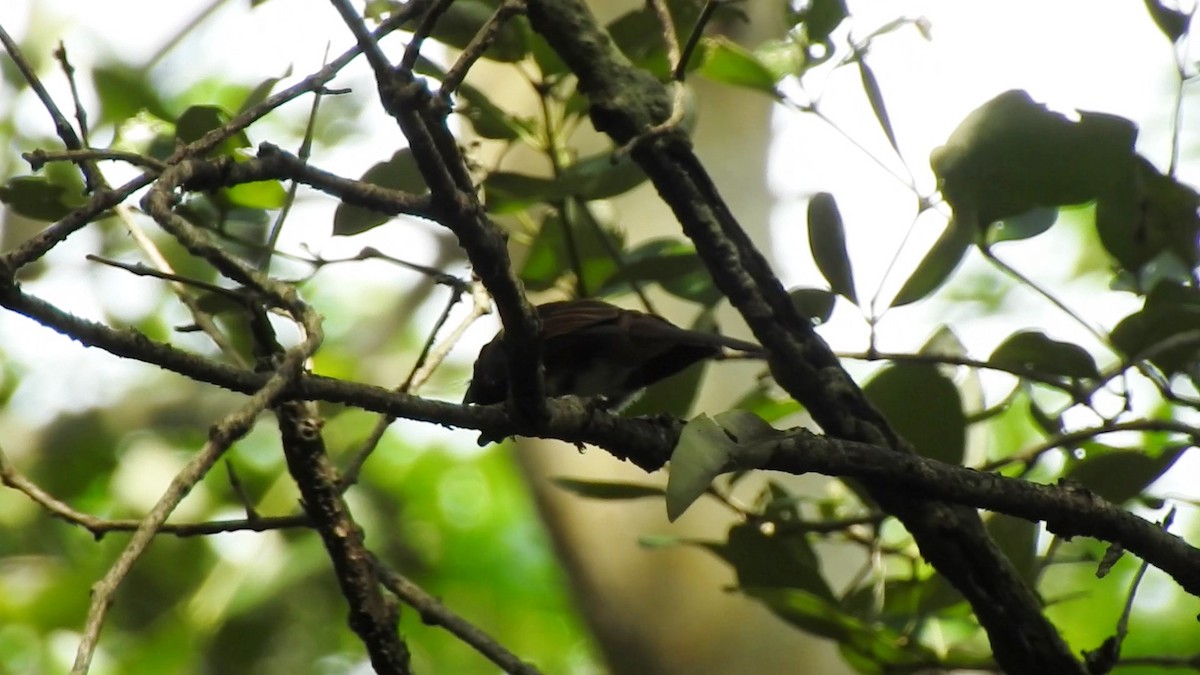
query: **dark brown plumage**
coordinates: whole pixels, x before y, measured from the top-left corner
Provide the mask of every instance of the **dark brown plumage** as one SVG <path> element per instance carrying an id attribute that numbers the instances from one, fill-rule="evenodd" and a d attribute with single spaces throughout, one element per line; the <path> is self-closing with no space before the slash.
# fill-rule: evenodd
<path id="1" fill-rule="evenodd" d="M 536 307 L 542 326 L 546 395 L 553 397 L 571 395 L 606 398 L 614 402 L 622 401 L 643 388 L 681 371 L 696 362 L 719 355 L 724 347 L 758 354 L 762 348 L 751 343 L 719 335 L 681 328 L 658 316 L 620 308 L 603 301 L 585 299 L 547 303 Z M 490 404 L 503 402 L 508 397 L 508 374 L 501 333 L 481 349 L 474 370 L 474 376 L 464 398 L 465 403 Z"/>

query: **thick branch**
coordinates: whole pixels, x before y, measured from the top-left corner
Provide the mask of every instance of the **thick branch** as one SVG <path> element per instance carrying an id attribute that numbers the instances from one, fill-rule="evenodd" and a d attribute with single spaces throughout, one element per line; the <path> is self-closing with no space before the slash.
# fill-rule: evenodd
<path id="1" fill-rule="evenodd" d="M 363 532 L 354 521 L 340 491 L 340 479 L 328 456 L 320 431 L 320 424 L 309 403 L 294 401 L 276 408 L 287 465 L 301 493 L 304 510 L 321 537 L 334 568 L 340 588 L 350 607 L 349 625 L 365 644 L 375 671 L 382 674 L 405 674 L 411 672 L 409 650 L 398 633 L 398 609 L 383 595 L 373 562 L 365 547 Z"/>
<path id="2" fill-rule="evenodd" d="M 449 109 L 444 101 L 434 96 L 423 79 L 417 79 L 411 70 L 392 68 L 376 41 L 368 34 L 361 18 L 346 0 L 331 0 L 356 38 L 375 72 L 382 105 L 394 119 L 407 139 L 415 161 L 430 190 L 437 221 L 454 233 L 479 277 L 494 297 L 505 330 L 504 345 L 513 377 L 509 379 L 516 411 L 528 426 L 544 419 L 540 326 L 536 315 L 511 267 L 504 232 L 487 217 L 457 142 L 445 123 Z"/>
<path id="3" fill-rule="evenodd" d="M 795 473 L 813 472 L 869 480 L 888 480 L 893 488 L 979 508 L 986 508 L 1031 520 L 1046 520 L 1051 529 L 1067 536 L 1090 536 L 1118 543 L 1172 575 L 1188 592 L 1200 597 L 1200 551 L 1158 527 L 1084 491 L 1068 486 L 1045 486 L 898 453 L 883 453 L 877 446 L 797 433 L 781 444 L 767 468 Z M 131 331 L 120 331 L 68 314 L 13 287 L 0 285 L 0 304 L 88 345 L 179 373 L 188 378 L 250 395 L 260 389 L 268 376 L 192 355 Z M 626 419 L 590 408 L 571 398 L 550 401 L 549 416 L 539 435 L 575 443 L 592 443 L 650 472 L 664 467 L 677 442 L 684 423 L 671 417 Z M 304 374 L 281 397 L 332 402 L 419 421 L 477 430 L 499 438 L 519 431 L 500 406 L 464 406 L 414 397 L 383 388 Z"/>
<path id="4" fill-rule="evenodd" d="M 897 436 L 877 410 L 872 407 L 806 318 L 799 316 L 778 279 L 736 221 L 682 133 L 675 130 L 637 144 L 632 153 L 674 212 L 716 281 L 772 356 L 770 363 L 776 380 L 807 409 L 829 435 L 910 453 L 913 449 Z M 990 638 L 997 661 L 1008 672 L 1082 673 L 1082 667 L 1043 614 L 1038 599 L 985 531 L 979 516 L 970 509 L 914 499 L 884 480 L 866 483 L 871 493 L 884 509 L 900 518 L 918 543 L 924 556 L 967 598 Z M 579 78 L 580 89 L 590 98 L 592 122 L 621 147 L 669 117 L 671 106 L 667 89 L 648 74 L 633 67 L 600 29 L 579 0 L 530 0 L 528 13 L 532 27 L 544 37 Z"/>

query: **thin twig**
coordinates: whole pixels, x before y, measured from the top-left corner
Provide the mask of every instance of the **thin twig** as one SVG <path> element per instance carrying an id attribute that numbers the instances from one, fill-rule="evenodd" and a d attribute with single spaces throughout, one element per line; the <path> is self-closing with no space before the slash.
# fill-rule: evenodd
<path id="1" fill-rule="evenodd" d="M 67 149 L 74 150 L 85 149 L 83 144 L 69 121 L 58 107 L 18 45 L 0 24 L 0 41 L 24 78 L 41 102 L 53 121 L 57 134 Z M 85 184 L 90 192 L 99 189 L 103 181 L 94 163 L 82 160 L 78 165 L 84 176 Z"/>
<path id="2" fill-rule="evenodd" d="M 246 516 L 246 520 L 252 522 L 259 520 L 260 516 L 254 506 L 252 501 L 249 497 L 237 473 L 233 463 L 227 459 L 225 463 L 226 471 L 230 486 L 236 496 L 243 506 Z"/>
<path id="3" fill-rule="evenodd" d="M 405 382 L 396 390 L 415 395 L 437 366 L 441 364 L 452 349 L 460 340 L 470 326 L 480 318 L 490 312 L 491 302 L 482 284 L 475 282 L 470 285 L 472 303 L 470 312 L 441 343 L 431 348 L 433 339 L 449 312 L 443 314 L 438 326 L 431 332 L 430 341 L 426 343 L 427 358 L 418 360 Z M 380 417 L 371 431 L 359 446 L 351 461 L 343 472 L 342 485 L 343 491 L 355 484 L 365 463 L 396 416 L 385 414 Z M 447 309 L 457 302 L 459 295 L 455 293 L 454 298 Z"/>
<path id="4" fill-rule="evenodd" d="M 92 586 L 92 600 L 70 675 L 83 675 L 88 672 L 104 621 L 117 589 L 137 560 L 161 530 L 164 522 L 188 493 L 211 469 L 233 442 L 248 432 L 257 417 L 300 372 L 300 366 L 309 351 L 317 345 L 306 342 L 291 352 L 265 386 L 239 409 L 211 428 L 209 440 L 196 456 L 174 477 L 167 489 L 141 523 L 120 555 L 101 580 Z"/>
<path id="5" fill-rule="evenodd" d="M 454 0 L 433 0 L 432 3 L 425 3 L 428 7 L 416 29 L 414 30 L 398 68 L 403 71 L 410 72 L 415 68 L 423 43 L 431 34 L 437 22 L 449 8 Z M 386 63 L 386 58 L 381 62 L 377 61 L 382 57 L 382 51 L 378 51 L 378 56 L 371 53 L 379 49 L 377 43 L 367 50 L 367 57 L 377 74 L 383 72 L 380 68 L 381 63 Z"/>
<path id="6" fill-rule="evenodd" d="M 1016 464 L 1030 465 L 1047 452 L 1060 448 L 1077 444 L 1106 434 L 1130 431 L 1173 433 L 1183 434 L 1200 445 L 1200 429 L 1182 422 L 1173 420 L 1159 420 L 1139 419 L 1122 422 L 1114 422 L 1061 434 L 1036 445 L 1024 451 L 1002 459 L 992 460 L 979 467 L 980 471 L 994 471 L 1005 466 Z"/>
<path id="7" fill-rule="evenodd" d="M 384 564 L 376 556 L 372 556 L 372 562 L 383 585 L 400 599 L 417 610 L 426 624 L 441 626 L 495 664 L 504 672 L 520 675 L 539 675 L 540 671 L 503 647 L 500 643 L 482 630 L 456 614 L 440 601 L 413 582 Z"/>
<path id="8" fill-rule="evenodd" d="M 291 210 L 298 192 L 299 181 L 294 179 L 290 183 L 287 194 L 271 228 L 265 246 L 266 254 L 263 259 L 262 268 L 269 272 L 279 238 L 282 232 L 283 226 Z M 304 137 L 297 154 L 298 160 L 306 165 L 311 155 L 312 144 L 315 133 L 317 115 L 324 92 L 324 88 L 319 88 L 314 91 L 314 95 L 306 125 Z M 329 43 L 327 43 L 322 61 L 323 66 L 328 65 Z"/>
<path id="9" fill-rule="evenodd" d="M 688 37 L 676 60 L 671 79 L 681 82 L 686 78 L 687 65 L 700 41 L 707 25 L 718 6 L 722 4 L 722 0 L 706 0 Z"/>
<path id="10" fill-rule="evenodd" d="M 135 275 L 161 279 L 197 288 L 242 302 L 249 300 L 244 290 L 226 288 L 212 283 L 152 268 L 142 263 L 126 263 L 106 258 L 93 254 L 87 254 L 84 259 L 123 270 Z"/>
<path id="11" fill-rule="evenodd" d="M 97 517 L 77 510 L 46 492 L 16 469 L 0 449 L 0 483 L 22 493 L 52 516 L 86 529 L 98 540 L 111 532 L 135 531 L 143 524 L 141 520 L 111 520 Z M 306 515 L 299 514 L 288 516 L 262 517 L 194 523 L 164 523 L 159 528 L 159 532 L 174 535 L 180 538 L 243 531 L 254 531 L 259 532 L 289 528 L 308 527 L 310 523 Z"/>
<path id="12" fill-rule="evenodd" d="M 37 149 L 22 154 L 22 158 L 29 163 L 33 171 L 39 171 L 45 163 L 57 161 L 105 160 L 120 161 L 158 173 L 165 169 L 166 164 L 149 156 L 127 151 L 108 149 L 89 149 L 52 151 L 52 150 Z"/>
<path id="13" fill-rule="evenodd" d="M 450 94 L 456 90 L 466 76 L 467 72 L 492 44 L 507 21 L 525 10 L 525 0 L 504 0 L 475 35 L 443 78 L 439 96 L 444 99 L 449 99 Z"/>
<path id="14" fill-rule="evenodd" d="M 82 148 L 86 149 L 90 147 L 89 130 L 86 111 L 81 101 L 75 75 L 75 69 L 69 61 L 64 42 L 60 41 L 54 55 L 59 61 L 68 82 L 74 104 L 77 122 L 78 122 Z"/>

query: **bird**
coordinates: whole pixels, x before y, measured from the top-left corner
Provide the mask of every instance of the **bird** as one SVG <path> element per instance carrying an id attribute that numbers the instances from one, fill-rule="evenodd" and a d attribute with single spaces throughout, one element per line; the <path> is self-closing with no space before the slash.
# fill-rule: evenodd
<path id="1" fill-rule="evenodd" d="M 720 355 L 727 348 L 755 355 L 764 354 L 759 345 L 721 335 L 682 328 L 657 315 L 623 308 L 597 299 L 576 299 L 546 303 L 534 307 L 541 322 L 545 392 L 548 397 L 575 396 L 602 400 L 609 407 L 618 407 L 644 388 L 679 372 L 697 362 Z M 502 329 L 480 352 L 474 364 L 474 373 L 463 403 L 485 405 L 505 402 L 509 392 L 508 360 L 502 346 Z"/>

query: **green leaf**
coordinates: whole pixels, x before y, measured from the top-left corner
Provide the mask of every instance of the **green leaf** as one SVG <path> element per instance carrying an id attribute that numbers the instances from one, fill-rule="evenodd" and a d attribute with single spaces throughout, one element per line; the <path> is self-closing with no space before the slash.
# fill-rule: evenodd
<path id="1" fill-rule="evenodd" d="M 844 0 L 810 0 L 808 8 L 802 15 L 806 35 L 811 42 L 824 44 L 828 43 L 830 35 L 848 16 L 848 11 Z"/>
<path id="2" fill-rule="evenodd" d="M 1081 484 L 1105 499 L 1115 504 L 1121 504 L 1137 496 L 1171 467 L 1188 447 L 1184 445 L 1169 448 L 1156 457 L 1150 457 L 1145 452 L 1119 450 L 1088 457 L 1074 465 L 1065 475 L 1064 479 Z"/>
<path id="3" fill-rule="evenodd" d="M 515 172 L 497 171 L 489 174 L 483 182 L 485 202 L 489 213 L 504 214 L 522 211 L 534 205 L 559 199 L 562 193 L 553 178 L 534 176 Z"/>
<path id="4" fill-rule="evenodd" d="M 635 417 L 643 415 L 659 415 L 666 414 L 684 418 L 690 411 L 699 391 L 703 375 L 707 367 L 707 361 L 701 361 L 672 376 L 651 385 L 634 401 L 620 412 L 623 417 Z M 711 309 L 702 312 L 689 328 L 702 332 L 711 332 L 716 328 Z"/>
<path id="5" fill-rule="evenodd" d="M 526 41 L 530 48 L 530 52 L 543 78 L 547 79 L 568 73 L 570 69 L 557 53 L 540 34 L 530 30 L 526 36 Z"/>
<path id="6" fill-rule="evenodd" d="M 833 593 L 821 573 L 818 559 L 805 535 L 795 534 L 766 534 L 756 524 L 738 522 L 729 529 L 727 541 L 722 544 L 712 544 L 705 546 L 733 567 L 740 587 L 750 589 L 784 588 L 803 591 L 827 601 L 833 600 Z"/>
<path id="7" fill-rule="evenodd" d="M 879 665 L 908 666 L 936 661 L 936 656 L 921 644 L 889 628 L 864 622 L 846 611 L 833 602 L 803 590 L 776 588 L 744 588 L 744 593 L 761 601 L 777 616 L 809 633 L 836 641 L 848 660 L 856 661 L 855 656 L 860 657 L 864 666 L 874 667 L 874 672 L 883 672 Z"/>
<path id="8" fill-rule="evenodd" d="M 993 513 L 986 521 L 987 532 L 1012 563 L 1020 577 L 1032 586 L 1036 582 L 1037 564 L 1037 540 L 1040 526 L 1035 522 L 999 513 Z"/>
<path id="9" fill-rule="evenodd" d="M 598 295 L 610 295 L 625 291 L 631 282 L 644 283 L 656 283 L 669 293 L 707 307 L 712 307 L 724 297 L 715 286 L 709 273 L 690 242 L 669 238 L 660 238 L 647 241 L 625 255 L 622 265 L 601 285 Z"/>
<path id="10" fill-rule="evenodd" d="M 868 397 L 902 436 L 911 443 L 922 456 L 952 464 L 960 464 L 965 450 L 966 421 L 958 389 L 950 379 L 943 375 L 938 367 L 925 364 L 909 364 L 901 363 L 884 369 L 867 383 L 864 390 Z"/>
<path id="11" fill-rule="evenodd" d="M 651 497 L 662 497 L 665 493 L 664 489 L 658 486 L 627 482 L 586 480 L 563 477 L 555 477 L 551 479 L 555 485 L 576 495 L 587 498 L 605 500 L 627 500 Z"/>
<path id="12" fill-rule="evenodd" d="M 819 192 L 810 199 L 808 206 L 808 231 L 810 248 L 818 268 L 829 283 L 834 292 L 857 304 L 851 264 L 848 255 L 842 218 L 833 195 L 826 192 Z"/>
<path id="13" fill-rule="evenodd" d="M 287 192 L 278 180 L 270 180 L 239 184 L 220 191 L 232 206 L 250 209 L 276 209 L 282 207 L 287 198 Z"/>
<path id="14" fill-rule="evenodd" d="M 587 201 L 611 198 L 626 193 L 645 182 L 648 178 L 628 153 L 615 162 L 612 153 L 606 152 L 577 161 L 564 169 L 555 184 L 560 189 L 559 196 L 572 196 Z"/>
<path id="15" fill-rule="evenodd" d="M 84 198 L 77 192 L 74 198 L 63 185 L 51 182 L 48 178 L 41 176 L 18 176 L 9 180 L 7 184 L 0 188 L 0 200 L 18 214 L 31 219 L 53 222 L 62 218 L 84 203 Z"/>
<path id="16" fill-rule="evenodd" d="M 931 152 L 931 162 L 942 193 L 957 215 L 970 214 L 979 227 L 986 227 L 998 220 L 1021 214 L 1035 208 L 1079 204 L 1099 198 L 1127 178 L 1135 156 L 1133 150 L 1138 128 L 1127 119 L 1095 112 L 1079 112 L 1080 121 L 1073 121 L 1034 102 L 1025 91 L 1011 90 L 989 101 L 969 115 L 951 135 L 946 144 Z"/>
<path id="17" fill-rule="evenodd" d="M 1099 378 L 1099 372 L 1094 360 L 1087 351 L 1075 344 L 1054 340 L 1037 331 L 1022 331 L 1012 335 L 999 346 L 988 359 L 990 364 L 998 367 L 1019 369 L 1026 368 L 1043 373 L 1074 378 Z"/>
<path id="18" fill-rule="evenodd" d="M 811 634 L 840 642 L 847 641 L 852 633 L 867 630 L 867 626 L 849 614 L 845 613 L 835 604 L 829 600 L 807 591 L 783 588 L 742 588 L 748 595 L 761 601 L 775 614 L 789 623 Z"/>
<path id="19" fill-rule="evenodd" d="M 787 291 L 795 309 L 803 316 L 816 324 L 822 324 L 827 322 L 831 316 L 838 297 L 832 292 L 824 289 L 810 288 L 796 288 Z"/>
<path id="20" fill-rule="evenodd" d="M 1057 208 L 1037 207 L 1021 214 L 1000 220 L 989 230 L 987 239 L 989 243 L 998 243 L 1007 241 L 1028 239 L 1043 233 L 1049 229 L 1057 220 L 1059 212 Z"/>
<path id="21" fill-rule="evenodd" d="M 187 108 L 175 121 L 177 143 L 186 144 L 199 140 L 209 132 L 219 128 L 227 123 L 231 117 L 227 112 L 217 106 L 207 105 L 198 105 Z M 244 129 L 229 136 L 213 151 L 217 154 L 233 156 L 238 149 L 250 147 L 250 143 Z"/>
<path id="22" fill-rule="evenodd" d="M 610 253 L 610 249 L 619 251 L 624 245 L 621 233 L 587 222 L 591 215 L 582 213 L 575 200 L 569 200 L 563 212 L 552 211 L 546 213 L 535 236 L 519 273 L 520 278 L 531 290 L 543 290 L 551 287 L 566 274 L 582 272 L 584 285 L 591 291 L 602 285 L 618 268 Z M 575 270 L 572 264 L 572 255 L 577 257 L 581 270 Z M 573 243 L 575 250 L 573 254 L 567 248 Z M 571 237 L 565 236 L 567 227 L 571 232 Z M 607 246 L 600 236 L 608 240 Z"/>
<path id="23" fill-rule="evenodd" d="M 730 466 L 737 452 L 737 445 L 714 420 L 706 415 L 700 415 L 686 425 L 672 454 L 666 494 L 667 515 L 670 521 L 674 521 L 697 499 L 707 491 L 713 480 Z"/>
<path id="24" fill-rule="evenodd" d="M 649 7 L 643 6 L 638 9 L 627 12 L 609 23 L 606 28 L 614 43 L 635 66 L 648 71 L 657 78 L 666 78 L 673 65 L 668 62 L 661 24 Z M 686 34 L 679 39 L 686 40 Z"/>
<path id="25" fill-rule="evenodd" d="M 751 447 L 756 444 L 775 442 L 783 433 L 771 426 L 767 421 L 750 411 L 734 409 L 717 414 L 714 419 L 741 448 L 738 452 L 737 460 L 741 468 L 748 468 L 747 463 L 760 464 L 770 457 L 760 454 L 756 454 L 757 450 Z"/>
<path id="26" fill-rule="evenodd" d="M 899 307 L 923 299 L 938 289 L 949 277 L 961 262 L 974 239 L 974 234 L 971 227 L 955 216 L 948 224 L 946 229 L 907 280 L 892 301 L 892 307 Z"/>
<path id="27" fill-rule="evenodd" d="M 382 187 L 419 194 L 427 191 L 425 183 L 410 149 L 405 148 L 396 152 L 389 160 L 375 164 L 362 175 L 360 180 Z M 390 220 L 394 215 L 380 212 L 358 206 L 341 203 L 334 214 L 333 234 L 347 236 L 357 234 L 374 228 Z"/>
<path id="28" fill-rule="evenodd" d="M 793 399 L 773 396 L 770 388 L 766 385 L 760 383 L 735 403 L 733 407 L 738 409 L 750 411 L 768 423 L 778 422 L 803 410 L 802 406 Z"/>
<path id="29" fill-rule="evenodd" d="M 708 364 L 703 361 L 690 366 L 678 373 L 647 387 L 642 394 L 620 412 L 622 417 L 637 417 L 645 415 L 670 415 L 682 417 L 689 413 L 699 391 L 700 385 Z"/>
<path id="30" fill-rule="evenodd" d="M 1155 287 L 1147 297 L 1142 310 L 1126 317 L 1112 330 L 1112 342 L 1130 360 L 1149 357 L 1152 363 L 1168 375 L 1196 370 L 1200 354 L 1200 291 L 1193 287 L 1164 282 Z"/>
<path id="31" fill-rule="evenodd" d="M 1191 18 L 1188 14 L 1174 9 L 1167 8 L 1157 0 L 1144 0 L 1147 9 L 1155 24 L 1166 37 L 1173 43 L 1177 42 L 1186 34 Z"/>
<path id="32" fill-rule="evenodd" d="M 447 7 L 435 24 L 430 37 L 456 49 L 464 49 L 489 20 L 495 11 L 493 4 L 479 0 L 456 0 Z M 521 60 L 527 53 L 523 32 L 515 21 L 510 19 L 500 29 L 493 43 L 482 55 L 486 58 L 502 62 L 513 62 Z"/>
<path id="33" fill-rule="evenodd" d="M 1133 164 L 1127 177 L 1100 197 L 1096 209 L 1096 227 L 1104 248 L 1127 270 L 1136 274 L 1166 250 L 1190 269 L 1200 263 L 1200 253 L 1197 249 L 1197 238 L 1200 234 L 1200 192 L 1163 174 L 1147 161 L 1139 157 Z"/>
<path id="34" fill-rule="evenodd" d="M 476 132 L 482 137 L 495 140 L 513 140 L 532 131 L 530 123 L 513 116 L 492 102 L 491 98 L 467 82 L 461 82 L 454 93 L 457 104 L 454 110 L 468 119 Z M 447 73 L 440 65 L 422 56 L 418 56 L 415 72 L 443 80 Z"/>
<path id="35" fill-rule="evenodd" d="M 265 79 L 256 86 L 245 98 L 242 102 L 238 110 L 239 114 L 265 101 L 280 81 L 291 76 L 292 72 L 291 66 L 289 66 L 281 77 L 269 78 Z"/>
<path id="36" fill-rule="evenodd" d="M 136 115 L 143 110 L 162 120 L 169 120 L 174 117 L 167 104 L 159 95 L 159 87 L 151 83 L 146 72 L 134 69 L 124 65 L 111 64 L 95 67 L 92 72 L 93 83 L 100 102 L 100 114 L 97 124 L 120 123 Z"/>
<path id="37" fill-rule="evenodd" d="M 670 238 L 658 238 L 647 241 L 625 254 L 622 267 L 603 283 L 597 294 L 604 295 L 615 294 L 626 290 L 630 282 L 643 283 L 661 283 L 666 280 L 677 279 L 692 273 L 704 267 L 693 246 L 688 242 Z"/>
<path id="38" fill-rule="evenodd" d="M 862 85 L 876 119 L 893 149 L 899 156 L 900 152 L 896 138 L 876 76 L 865 60 L 865 53 L 858 53 L 856 60 Z"/>
<path id="39" fill-rule="evenodd" d="M 655 13 L 650 7 L 643 4 L 639 8 L 622 15 L 608 24 L 606 28 L 614 43 L 637 67 L 648 71 L 657 78 L 666 78 L 674 64 L 668 63 L 662 25 Z M 687 0 L 667 0 L 666 4 L 672 16 L 678 42 L 682 44 L 686 41 L 699 15 L 701 4 Z M 736 21 L 738 17 L 743 15 L 738 8 L 729 3 L 719 3 L 711 18 L 713 24 L 729 21 Z M 689 72 L 699 63 L 701 50 L 697 50 L 688 66 Z"/>
<path id="40" fill-rule="evenodd" d="M 783 39 L 781 40 L 768 40 L 759 45 L 754 51 L 757 60 L 771 72 L 777 83 L 787 77 L 802 75 L 808 64 L 807 55 L 803 48 L 793 39 Z"/>
<path id="41" fill-rule="evenodd" d="M 763 92 L 773 97 L 778 97 L 775 86 L 779 79 L 775 73 L 763 63 L 753 53 L 722 36 L 703 39 L 703 60 L 698 72 L 713 81 Z"/>

